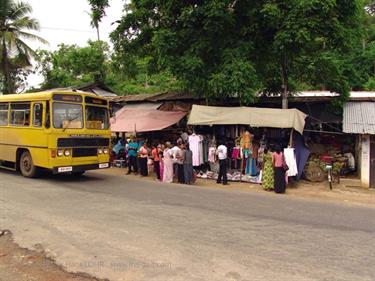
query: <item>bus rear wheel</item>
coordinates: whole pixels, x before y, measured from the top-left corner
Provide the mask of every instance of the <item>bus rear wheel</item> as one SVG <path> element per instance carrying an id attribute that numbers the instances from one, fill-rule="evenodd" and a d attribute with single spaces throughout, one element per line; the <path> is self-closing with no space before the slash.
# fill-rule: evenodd
<path id="1" fill-rule="evenodd" d="M 37 167 L 34 166 L 33 161 L 31 155 L 28 151 L 24 151 L 21 156 L 20 159 L 19 166 L 21 173 L 24 177 L 32 178 L 37 176 L 38 172 L 38 171 Z"/>

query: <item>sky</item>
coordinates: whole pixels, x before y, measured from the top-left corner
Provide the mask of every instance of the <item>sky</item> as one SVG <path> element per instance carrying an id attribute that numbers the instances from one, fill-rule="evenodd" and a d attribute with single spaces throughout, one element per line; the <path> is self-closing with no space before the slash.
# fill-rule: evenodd
<path id="1" fill-rule="evenodd" d="M 41 28 L 39 32 L 32 32 L 47 40 L 50 44 L 46 45 L 30 40 L 29 45 L 34 49 L 39 49 L 56 50 L 61 43 L 68 44 L 76 44 L 80 46 L 85 46 L 88 40 L 97 40 L 96 30 L 90 26 L 90 17 L 88 13 L 90 12 L 90 7 L 87 0 L 23 0 L 32 6 L 33 10 L 31 16 L 39 20 Z M 120 18 L 123 10 L 124 0 L 109 0 L 110 7 L 106 9 L 106 16 L 102 21 L 99 27 L 101 40 L 109 42 L 109 33 L 117 26 L 111 24 Z M 42 82 L 43 78 L 37 75 L 30 75 L 28 79 L 28 87 L 35 86 Z"/>

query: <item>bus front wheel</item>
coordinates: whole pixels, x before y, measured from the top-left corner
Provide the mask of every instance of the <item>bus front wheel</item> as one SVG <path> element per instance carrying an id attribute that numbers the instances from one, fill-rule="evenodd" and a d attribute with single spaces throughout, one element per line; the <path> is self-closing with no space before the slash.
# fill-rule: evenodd
<path id="1" fill-rule="evenodd" d="M 19 165 L 21 173 L 24 177 L 32 178 L 37 176 L 37 171 L 38 173 L 37 167 L 34 166 L 33 161 L 31 155 L 28 151 L 24 151 L 21 156 L 20 159 Z"/>

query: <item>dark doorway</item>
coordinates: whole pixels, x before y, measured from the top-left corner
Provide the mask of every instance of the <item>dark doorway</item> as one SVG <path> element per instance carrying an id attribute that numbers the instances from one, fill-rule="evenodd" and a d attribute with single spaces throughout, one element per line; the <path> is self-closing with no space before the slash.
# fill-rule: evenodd
<path id="1" fill-rule="evenodd" d="M 370 188 L 375 188 L 375 136 L 371 136 L 370 145 Z"/>

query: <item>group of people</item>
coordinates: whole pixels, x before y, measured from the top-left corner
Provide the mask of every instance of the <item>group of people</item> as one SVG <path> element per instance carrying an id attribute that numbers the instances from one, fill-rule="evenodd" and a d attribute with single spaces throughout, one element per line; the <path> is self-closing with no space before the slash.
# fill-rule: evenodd
<path id="1" fill-rule="evenodd" d="M 153 166 L 154 173 L 157 179 L 163 182 L 171 183 L 176 179 L 178 183 L 189 184 L 193 183 L 192 151 L 189 149 L 189 145 L 182 142 L 178 142 L 173 146 L 169 141 L 164 144 L 152 144 L 150 147 L 146 141 L 141 145 L 132 138 L 131 137 L 127 145 L 128 166 L 128 170 L 127 174 L 133 173 L 138 174 L 138 162 L 141 176 L 148 176 L 149 166 Z"/>
<path id="2" fill-rule="evenodd" d="M 170 183 L 174 181 L 184 184 L 192 184 L 194 180 L 193 167 L 193 153 L 190 149 L 188 143 L 179 139 L 173 146 L 170 141 L 163 144 L 154 144 L 150 145 L 146 142 L 137 142 L 133 136 L 128 140 L 126 146 L 118 135 L 113 150 L 116 153 L 121 153 L 122 149 L 127 153 L 128 174 L 132 173 L 137 174 L 139 170 L 141 176 L 148 176 L 151 165 L 157 179 L 163 182 Z M 286 175 L 288 168 L 282 151 L 280 146 L 275 145 L 272 152 L 266 147 L 264 151 L 262 165 L 262 186 L 264 190 L 273 190 L 277 193 L 285 193 L 287 180 Z M 228 155 L 228 149 L 224 141 L 219 141 L 218 146 L 216 149 L 215 154 L 219 162 L 219 172 L 217 182 L 219 184 L 228 185 L 227 175 Z"/>

